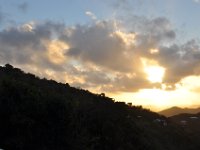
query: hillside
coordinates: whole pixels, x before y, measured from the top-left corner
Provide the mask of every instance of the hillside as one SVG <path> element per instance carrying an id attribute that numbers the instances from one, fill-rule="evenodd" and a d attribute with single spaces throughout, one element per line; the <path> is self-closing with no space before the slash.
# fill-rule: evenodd
<path id="1" fill-rule="evenodd" d="M 4 67 L 0 67 L 0 147 L 6 150 L 62 150 L 66 149 L 71 150 L 112 150 L 110 149 L 120 150 L 175 150 L 179 149 L 184 150 L 198 150 L 200 146 L 186 131 L 177 124 L 165 117 L 140 107 L 133 106 L 129 106 L 122 102 L 116 102 L 111 98 L 105 96 L 105 94 L 94 94 L 86 90 L 73 88 L 66 84 L 58 83 L 52 80 L 41 79 L 30 73 L 27 74 L 22 71 L 8 64 Z M 197 142 L 200 138 L 195 136 Z"/>
<path id="2" fill-rule="evenodd" d="M 199 139 L 200 135 L 200 113 L 194 114 L 190 114 L 184 113 L 182 114 L 176 115 L 169 118 L 171 121 L 181 127 L 184 131 L 185 132 L 189 135 L 190 135 L 194 142 L 196 142 L 197 145 L 200 142 L 196 139 Z"/>
<path id="3" fill-rule="evenodd" d="M 167 109 L 166 109 L 159 112 L 158 113 L 167 117 L 169 117 L 180 114 L 184 113 L 195 114 L 200 112 L 200 108 L 184 108 L 176 107 L 172 107 Z"/>
<path id="4" fill-rule="evenodd" d="M 183 129 L 190 131 L 188 132 L 193 132 L 200 133 L 200 127 L 199 129 L 200 123 L 200 113 L 194 114 L 190 114 L 184 113 L 182 114 L 176 115 L 169 118 L 172 121 L 177 124 L 181 125 L 181 126 L 185 128 Z"/>

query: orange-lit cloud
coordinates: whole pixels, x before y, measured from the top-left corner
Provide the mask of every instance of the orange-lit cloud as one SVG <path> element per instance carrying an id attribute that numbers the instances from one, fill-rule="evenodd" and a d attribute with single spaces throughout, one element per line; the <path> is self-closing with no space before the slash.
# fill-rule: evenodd
<path id="1" fill-rule="evenodd" d="M 159 18 L 149 19 L 142 17 L 138 17 L 125 23 L 121 22 L 116 28 L 116 20 L 99 20 L 87 25 L 68 26 L 61 24 L 48 21 L 43 23 L 27 23 L 18 27 L 14 27 L 0 31 L 0 60 L 1 64 L 8 63 L 15 64 L 29 71 L 48 78 L 52 78 L 64 82 L 68 82 L 75 86 L 93 90 L 94 91 L 115 93 L 126 92 L 136 92 L 145 89 L 175 90 L 182 80 L 190 76 L 198 76 L 200 73 L 200 54 L 199 43 L 194 40 L 189 41 L 184 44 L 175 44 L 176 34 L 169 20 L 165 18 Z"/>
<path id="2" fill-rule="evenodd" d="M 62 64 L 62 63 L 67 61 L 67 56 L 66 58 L 65 54 L 69 48 L 69 46 L 65 43 L 61 41 L 55 40 L 51 40 L 53 41 L 50 41 L 47 45 L 48 54 L 47 54 L 49 58 L 50 61 L 56 64 Z"/>

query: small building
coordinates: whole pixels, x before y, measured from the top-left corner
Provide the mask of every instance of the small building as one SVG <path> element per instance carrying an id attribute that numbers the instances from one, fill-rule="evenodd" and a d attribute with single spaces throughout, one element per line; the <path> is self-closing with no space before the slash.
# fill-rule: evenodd
<path id="1" fill-rule="evenodd" d="M 195 120 L 200 119 L 198 117 L 194 116 L 190 117 L 188 117 L 192 120 Z"/>
<path id="2" fill-rule="evenodd" d="M 156 118 L 153 122 L 157 123 L 163 126 L 167 126 L 168 125 L 166 120 L 157 118 L 157 120 Z"/>
<path id="3" fill-rule="evenodd" d="M 182 120 L 181 119 L 180 124 L 183 126 L 187 125 L 187 121 L 186 120 Z"/>
<path id="4" fill-rule="evenodd" d="M 130 107 L 132 106 L 132 103 L 130 102 L 126 104 Z"/>

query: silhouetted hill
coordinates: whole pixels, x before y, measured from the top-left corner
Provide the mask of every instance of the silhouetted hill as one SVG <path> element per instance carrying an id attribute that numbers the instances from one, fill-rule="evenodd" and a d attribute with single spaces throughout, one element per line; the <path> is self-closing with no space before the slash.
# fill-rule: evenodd
<path id="1" fill-rule="evenodd" d="M 102 94 L 94 94 L 86 90 L 73 88 L 66 84 L 58 83 L 52 80 L 41 79 L 30 73 L 27 74 L 22 71 L 8 64 L 4 67 L 0 67 L 0 147 L 6 150 L 92 150 L 112 150 L 110 149 L 120 150 L 196 150 L 200 149 L 198 142 L 199 137 L 194 138 L 190 136 L 180 126 L 169 119 L 156 113 L 152 112 L 141 107 L 129 106 L 122 102 L 116 102 Z"/>
<path id="2" fill-rule="evenodd" d="M 167 109 L 166 109 L 159 112 L 158 113 L 167 117 L 168 117 L 184 113 L 196 114 L 196 113 L 200 112 L 200 108 L 184 108 L 176 107 L 172 107 Z"/>

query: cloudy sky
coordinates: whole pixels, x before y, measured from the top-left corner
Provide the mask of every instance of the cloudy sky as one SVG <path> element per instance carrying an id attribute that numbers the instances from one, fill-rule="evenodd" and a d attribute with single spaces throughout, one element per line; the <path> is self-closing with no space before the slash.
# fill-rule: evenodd
<path id="1" fill-rule="evenodd" d="M 55 1 L 43 0 L 0 0 L 0 64 L 3 65 L 9 63 L 14 66 L 48 79 L 54 79 L 60 82 L 67 83 L 73 86 L 89 90 L 96 93 L 106 93 L 106 95 L 112 97 L 117 101 L 124 101 L 150 108 L 154 110 L 160 110 L 164 108 L 172 106 L 193 107 L 200 106 L 200 9 L 200 0 L 84 0 L 59 0 Z"/>

